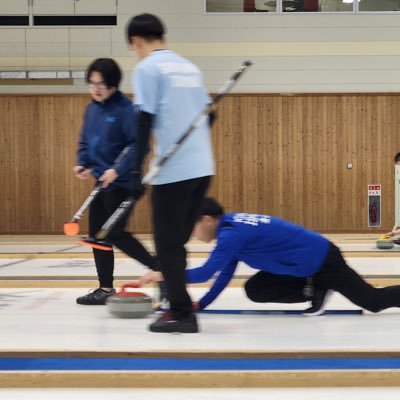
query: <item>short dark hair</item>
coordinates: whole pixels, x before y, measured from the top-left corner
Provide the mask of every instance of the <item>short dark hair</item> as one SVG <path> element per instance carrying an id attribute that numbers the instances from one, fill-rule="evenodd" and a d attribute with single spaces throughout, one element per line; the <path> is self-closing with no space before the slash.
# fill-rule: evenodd
<path id="1" fill-rule="evenodd" d="M 394 158 L 394 161 L 395 163 L 400 162 L 400 152 L 396 154 Z"/>
<path id="2" fill-rule="evenodd" d="M 113 87 L 118 88 L 122 78 L 122 73 L 120 68 L 114 60 L 110 58 L 98 58 L 91 63 L 87 68 L 85 77 L 87 83 L 89 83 L 90 77 L 93 72 L 97 72 L 101 74 L 103 78 L 104 82 L 108 87 L 108 88 Z"/>
<path id="3" fill-rule="evenodd" d="M 128 22 L 126 26 L 126 38 L 128 43 L 131 43 L 131 38 L 135 36 L 139 36 L 149 41 L 162 39 L 166 31 L 165 27 L 163 23 L 160 18 L 152 14 L 146 13 L 142 13 L 144 14 L 137 15 L 131 18 Z"/>
<path id="4" fill-rule="evenodd" d="M 198 214 L 198 221 L 201 217 L 206 216 L 211 216 L 215 218 L 219 218 L 224 214 L 224 210 L 222 206 L 213 198 L 209 197 L 205 197 L 203 200 L 200 210 Z"/>

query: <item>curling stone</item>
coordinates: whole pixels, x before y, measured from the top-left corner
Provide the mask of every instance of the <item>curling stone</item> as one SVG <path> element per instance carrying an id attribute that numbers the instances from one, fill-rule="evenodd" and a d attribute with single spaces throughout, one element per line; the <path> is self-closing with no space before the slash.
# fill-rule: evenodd
<path id="1" fill-rule="evenodd" d="M 108 309 L 112 315 L 118 318 L 141 318 L 145 317 L 152 312 L 152 298 L 144 293 L 135 291 L 128 291 L 127 288 L 137 288 L 140 286 L 135 283 L 128 283 L 120 287 L 122 288 L 114 295 L 108 297 L 106 302 Z"/>
<path id="2" fill-rule="evenodd" d="M 394 246 L 393 240 L 391 239 L 390 239 L 381 238 L 376 241 L 376 247 L 379 249 L 392 249 Z"/>

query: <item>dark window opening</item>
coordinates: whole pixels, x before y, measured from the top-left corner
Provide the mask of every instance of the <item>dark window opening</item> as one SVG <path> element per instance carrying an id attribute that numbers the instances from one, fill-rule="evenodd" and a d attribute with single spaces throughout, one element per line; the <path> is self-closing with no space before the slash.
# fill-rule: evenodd
<path id="1" fill-rule="evenodd" d="M 0 15 L 0 25 L 3 26 L 11 26 L 15 25 L 16 26 L 29 26 L 29 16 L 17 16 L 19 15 L 10 16 Z"/>
<path id="2" fill-rule="evenodd" d="M 106 16 L 108 15 L 100 16 L 82 16 L 75 15 L 71 16 L 34 16 L 34 20 L 33 24 L 36 26 L 65 26 L 88 25 L 117 26 L 117 16 Z"/>

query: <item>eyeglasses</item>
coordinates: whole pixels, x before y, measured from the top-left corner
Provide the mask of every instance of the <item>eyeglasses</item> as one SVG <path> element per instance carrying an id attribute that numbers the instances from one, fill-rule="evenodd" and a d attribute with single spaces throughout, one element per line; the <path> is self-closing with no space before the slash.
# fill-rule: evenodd
<path id="1" fill-rule="evenodd" d="M 98 89 L 107 89 L 108 87 L 109 86 L 105 83 L 103 82 L 95 82 L 89 81 L 88 83 L 88 87 L 91 89 L 95 88 Z"/>

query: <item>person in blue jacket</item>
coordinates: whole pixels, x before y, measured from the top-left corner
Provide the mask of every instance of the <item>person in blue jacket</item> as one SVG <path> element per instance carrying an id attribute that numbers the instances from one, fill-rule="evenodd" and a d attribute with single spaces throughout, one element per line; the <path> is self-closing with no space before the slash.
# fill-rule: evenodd
<path id="1" fill-rule="evenodd" d="M 102 190 L 91 204 L 89 210 L 89 236 L 93 238 L 108 218 L 131 193 L 138 199 L 143 195 L 144 191 L 140 173 L 132 170 L 136 155 L 136 117 L 132 102 L 118 90 L 122 75 L 120 68 L 114 60 L 109 58 L 100 58 L 93 61 L 86 70 L 86 80 L 93 101 L 86 107 L 77 155 L 77 164 L 73 169 L 76 176 L 80 179 L 86 179 L 92 176 L 97 180 L 103 181 Z M 77 298 L 77 304 L 94 305 L 104 305 L 107 298 L 115 292 L 113 288 L 114 256 L 112 249 L 104 249 L 100 248 L 92 248 L 99 282 L 99 288 L 84 296 Z M 127 212 L 119 221 L 115 227 L 107 237 L 107 242 L 117 247 L 126 254 L 152 269 L 156 269 L 156 260 L 137 239 L 125 230 L 131 212 Z M 129 151 L 116 163 L 116 159 L 128 145 Z"/>
<path id="2" fill-rule="evenodd" d="M 216 245 L 209 258 L 203 266 L 187 270 L 187 283 L 205 282 L 214 277 L 215 281 L 207 293 L 194 305 L 194 309 L 204 309 L 215 300 L 231 280 L 240 261 L 259 271 L 246 282 L 244 290 L 248 298 L 254 302 L 295 303 L 311 301 L 311 307 L 304 311 L 304 315 L 319 315 L 323 313 L 327 299 L 332 291 L 338 292 L 355 304 L 372 312 L 378 312 L 390 307 L 400 307 L 400 285 L 382 288 L 375 288 L 367 283 L 352 269 L 347 265 L 339 249 L 331 242 L 319 234 L 278 218 L 264 215 L 241 213 L 225 214 L 220 204 L 212 198 L 205 198 L 194 231 L 194 237 L 209 243 L 216 238 Z M 159 273 L 151 272 L 142 278 L 142 283 L 148 283 L 162 278 Z"/>
<path id="3" fill-rule="evenodd" d="M 337 291 L 356 305 L 375 313 L 391 307 L 400 307 L 400 286 L 376 288 L 368 284 L 351 268 L 346 263 L 338 247 L 319 234 L 278 218 L 264 215 L 241 213 L 224 214 L 223 209 L 217 201 L 211 198 L 205 198 L 202 209 L 193 234 L 200 240 L 208 242 L 216 238 L 216 246 L 206 263 L 201 267 L 187 270 L 187 280 L 191 283 L 204 282 L 217 274 L 215 281 L 211 288 L 198 302 L 198 308 L 203 309 L 213 302 L 231 280 L 239 260 L 259 271 L 245 283 L 245 292 L 249 299 L 255 302 L 296 303 L 310 300 L 312 306 L 303 312 L 307 315 L 321 315 L 324 311 L 324 307 L 331 291 Z"/>

